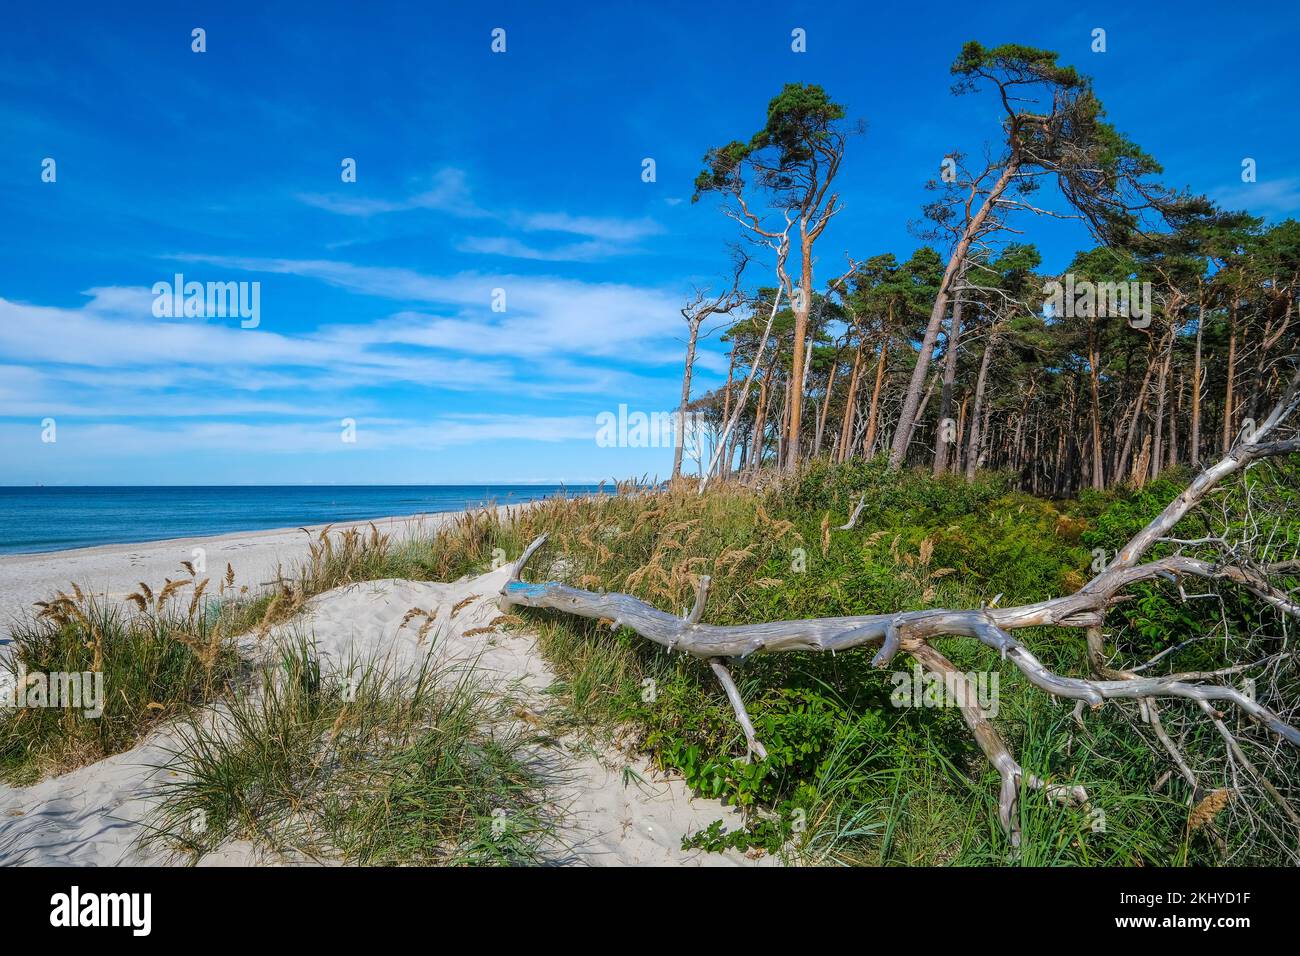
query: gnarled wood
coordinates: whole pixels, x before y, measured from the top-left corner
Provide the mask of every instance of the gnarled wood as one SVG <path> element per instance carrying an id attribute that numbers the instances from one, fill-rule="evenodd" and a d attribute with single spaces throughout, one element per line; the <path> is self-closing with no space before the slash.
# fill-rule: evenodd
<path id="1" fill-rule="evenodd" d="M 702 577 L 693 609 L 683 617 L 674 616 L 626 594 L 590 592 L 556 582 L 526 583 L 519 574 L 546 540 L 545 534 L 529 544 L 501 592 L 504 603 L 562 611 L 583 617 L 611 620 L 662 646 L 708 661 L 732 704 L 751 753 L 766 758 L 725 660 L 745 658 L 752 654 L 803 651 L 835 653 L 880 643 L 873 664 L 885 667 L 901 649 L 931 671 L 952 680 L 956 669 L 927 642 L 939 636 L 970 637 L 997 651 L 1043 691 L 1099 708 L 1108 700 L 1192 699 L 1211 717 L 1222 734 L 1227 730 L 1213 704 L 1229 704 L 1294 746 L 1300 746 L 1300 730 L 1236 688 L 1205 680 L 1216 675 L 1178 674 L 1151 678 L 1102 668 L 1099 679 L 1072 678 L 1052 672 L 1009 632 L 1022 628 L 1049 625 L 1088 628 L 1094 645 L 1107 608 L 1124 587 L 1158 577 L 1176 580 L 1189 576 L 1240 584 L 1282 612 L 1300 618 L 1300 606 L 1266 579 L 1270 570 L 1294 572 L 1294 562 L 1281 562 L 1261 570 L 1177 555 L 1139 564 L 1142 555 L 1169 532 L 1220 480 L 1265 457 L 1300 452 L 1300 438 L 1265 441 L 1300 403 L 1300 374 L 1296 373 L 1277 407 L 1256 432 L 1207 469 L 1120 550 L 1115 560 L 1072 595 L 1008 608 L 942 609 L 719 626 L 702 623 L 710 579 Z M 977 704 L 963 704 L 963 716 L 980 746 L 1002 778 L 1000 817 L 1015 841 L 1013 811 L 1024 773 Z M 1085 802 L 1081 788 L 1050 787 L 1031 777 L 1023 781 L 1054 798 Z M 1095 670 L 1100 649 L 1090 645 Z M 1179 770 L 1194 781 L 1184 763 Z"/>

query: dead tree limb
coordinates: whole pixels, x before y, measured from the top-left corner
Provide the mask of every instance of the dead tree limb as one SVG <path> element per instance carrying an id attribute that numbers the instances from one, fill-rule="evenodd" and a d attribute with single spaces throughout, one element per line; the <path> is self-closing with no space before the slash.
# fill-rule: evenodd
<path id="1" fill-rule="evenodd" d="M 861 495 L 859 500 L 848 520 L 845 524 L 838 526 L 838 530 L 850 530 L 854 527 L 861 512 L 865 506 L 865 495 Z"/>
<path id="2" fill-rule="evenodd" d="M 529 544 L 501 593 L 504 603 L 561 611 L 588 618 L 612 620 L 651 641 L 708 662 L 719 679 L 741 725 L 751 754 L 765 755 L 725 661 L 746 659 L 750 654 L 802 651 L 835 653 L 880 643 L 872 663 L 883 668 L 901 649 L 931 671 L 952 680 L 956 669 L 928 641 L 941 636 L 967 637 L 983 643 L 1019 669 L 1033 685 L 1057 697 L 1073 699 L 1096 710 L 1109 700 L 1134 700 L 1159 722 L 1158 711 L 1147 711 L 1145 703 L 1163 698 L 1193 700 L 1227 738 L 1234 758 L 1267 783 L 1244 757 L 1223 720 L 1219 705 L 1229 705 L 1291 745 L 1300 746 L 1300 730 L 1250 695 L 1212 679 L 1232 672 L 1174 674 L 1153 677 L 1112 669 L 1100 660 L 1100 629 L 1108 608 L 1126 587 L 1148 580 L 1191 577 L 1236 583 L 1286 615 L 1300 617 L 1300 609 L 1289 594 L 1267 581 L 1270 569 L 1294 573 L 1294 560 L 1259 568 L 1228 560 L 1213 562 L 1181 553 L 1141 563 L 1142 555 L 1159 541 L 1169 541 L 1169 531 L 1223 479 L 1262 459 L 1300 452 L 1300 438 L 1278 439 L 1270 437 L 1300 402 L 1300 374 L 1298 370 L 1270 417 L 1219 461 L 1199 474 L 1185 490 L 1122 547 L 1113 561 L 1074 594 L 1007 608 L 988 606 L 972 610 L 942 609 L 719 626 L 702 623 L 709 579 L 702 577 L 693 610 L 679 618 L 626 594 L 589 592 L 557 582 L 529 583 L 519 580 L 524 567 L 546 540 L 545 534 Z M 987 758 L 1003 778 L 998 812 L 1014 841 L 1016 836 L 1013 812 L 1021 783 L 1078 804 L 1087 800 L 1081 788 L 1050 787 L 1025 775 L 977 703 L 962 706 L 963 716 Z M 1089 629 L 1089 656 L 1098 677 L 1076 678 L 1054 673 L 1010 633 L 1014 630 L 1049 625 Z M 1196 778 L 1173 746 L 1170 752 L 1184 777 L 1195 787 Z M 1270 784 L 1265 789 L 1279 801 L 1281 796 Z M 1156 732 L 1172 747 L 1161 725 Z M 1285 805 L 1285 813 L 1294 820 L 1295 810 Z"/>

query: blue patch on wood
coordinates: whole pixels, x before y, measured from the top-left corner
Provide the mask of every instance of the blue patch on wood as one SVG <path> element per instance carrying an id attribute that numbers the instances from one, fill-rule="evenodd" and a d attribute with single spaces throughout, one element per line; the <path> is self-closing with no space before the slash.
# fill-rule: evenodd
<path id="1" fill-rule="evenodd" d="M 549 587 L 549 583 L 536 584 L 519 581 L 507 582 L 506 589 L 508 593 L 521 593 L 529 597 L 536 598 L 543 597 Z"/>

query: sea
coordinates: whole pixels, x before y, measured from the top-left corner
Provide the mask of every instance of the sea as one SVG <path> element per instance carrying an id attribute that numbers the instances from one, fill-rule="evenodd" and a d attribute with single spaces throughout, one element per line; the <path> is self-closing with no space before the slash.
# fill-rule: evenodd
<path id="1" fill-rule="evenodd" d="M 37 553 L 118 543 L 134 543 L 178 538 L 366 520 L 374 518 L 450 512 L 486 506 L 516 504 L 561 495 L 575 496 L 598 493 L 595 485 L 486 484 L 480 485 L 371 486 L 278 486 L 0 487 L 0 554 Z"/>

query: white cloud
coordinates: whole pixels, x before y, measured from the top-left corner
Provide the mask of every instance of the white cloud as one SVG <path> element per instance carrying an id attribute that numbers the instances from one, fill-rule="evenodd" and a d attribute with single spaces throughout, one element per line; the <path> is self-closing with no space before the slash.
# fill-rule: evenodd
<path id="1" fill-rule="evenodd" d="M 367 383 L 416 382 L 448 388 L 484 388 L 510 381 L 509 367 L 503 363 L 406 355 L 359 348 L 354 344 L 312 335 L 289 336 L 262 329 L 241 330 L 237 324 L 223 325 L 216 320 L 160 320 L 134 310 L 122 311 L 117 305 L 140 298 L 115 289 L 109 297 L 96 296 L 83 310 L 24 305 L 0 298 L 0 355 L 10 360 L 107 369 L 176 368 L 275 368 L 305 369 Z"/>
<path id="2" fill-rule="evenodd" d="M 445 307 L 451 315 L 431 315 L 407 311 L 385 321 L 363 325 L 332 325 L 321 330 L 328 339 L 362 345 L 379 343 L 416 345 L 477 355 L 577 358 L 619 358 L 623 363 L 654 365 L 676 360 L 680 353 L 681 318 L 675 298 L 663 291 L 617 283 L 588 283 L 562 278 L 505 274 L 461 273 L 440 277 L 392 267 L 371 267 L 331 261 L 185 256 L 177 258 L 245 271 L 295 275 L 314 279 L 358 293 Z M 505 289 L 507 310 L 502 314 L 490 310 L 494 289 Z"/>
<path id="3" fill-rule="evenodd" d="M 662 225 L 648 218 L 629 219 L 582 216 L 573 216 L 566 213 L 535 213 L 523 217 L 520 222 L 521 227 L 529 232 L 550 231 L 568 233 L 617 242 L 634 241 L 664 232 Z"/>
<path id="4" fill-rule="evenodd" d="M 1223 207 L 1232 210 L 1244 209 L 1251 212 L 1271 212 L 1283 214 L 1293 213 L 1300 209 L 1300 177 L 1286 177 L 1277 179 L 1246 183 L 1218 190 L 1211 194 L 1212 198 Z"/>
<path id="5" fill-rule="evenodd" d="M 298 198 L 306 204 L 342 215 L 361 217 L 421 209 L 444 212 L 462 218 L 482 218 L 491 214 L 480 207 L 472 199 L 463 170 L 445 167 L 434 174 L 431 188 L 403 199 L 389 200 L 350 195 L 301 194 Z M 349 184 L 344 190 L 355 190 L 358 184 Z"/>
<path id="6" fill-rule="evenodd" d="M 565 261 L 592 261 L 624 252 L 618 245 L 600 241 L 591 241 L 579 243 L 568 243 L 549 248 L 536 247 L 513 237 L 469 237 L 457 243 L 457 248 L 464 252 L 493 255 L 538 261 L 560 262 Z"/>
<path id="7" fill-rule="evenodd" d="M 171 455 L 183 452 L 228 452 L 240 454 L 289 454 L 312 453 L 347 454 L 369 450 L 400 449 L 430 451 L 496 442 L 555 442 L 595 440 L 596 426 L 593 416 L 469 415 L 438 417 L 424 421 L 382 419 L 355 416 L 355 443 L 343 443 L 339 418 L 321 417 L 264 423 L 226 422 L 188 422 L 182 427 L 165 427 L 150 423 L 59 423 L 59 445 L 81 457 L 145 455 L 162 452 Z M 39 427 L 0 423 L 0 445 L 13 449 L 39 442 Z"/>
<path id="8" fill-rule="evenodd" d="M 445 168 L 434 173 L 434 188 L 400 199 L 371 198 L 349 194 L 356 186 L 344 186 L 342 195 L 301 194 L 298 198 L 306 204 L 341 215 L 366 218 L 384 214 L 420 210 L 439 211 L 458 218 L 495 220 L 506 228 L 526 233 L 560 233 L 584 237 L 584 242 L 559 244 L 548 248 L 510 236 L 481 236 L 464 239 L 457 245 L 462 251 L 539 261 L 588 261 L 633 251 L 636 241 L 664 232 L 663 227 L 652 219 L 587 216 L 560 212 L 496 212 L 483 208 L 472 198 L 464 170 Z"/>

